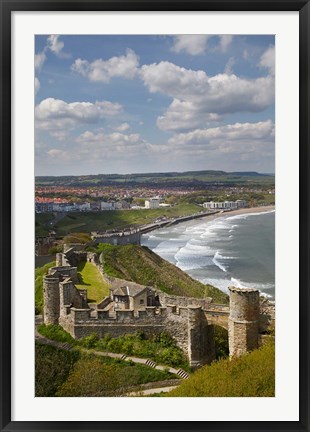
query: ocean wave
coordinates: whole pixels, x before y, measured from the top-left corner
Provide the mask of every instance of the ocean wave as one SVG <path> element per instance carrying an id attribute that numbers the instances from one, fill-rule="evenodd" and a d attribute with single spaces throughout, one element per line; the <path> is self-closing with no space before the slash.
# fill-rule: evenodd
<path id="1" fill-rule="evenodd" d="M 221 256 L 219 252 L 217 251 L 214 256 L 213 259 L 214 264 L 218 267 L 224 272 L 227 272 L 227 268 L 217 260 L 220 258 L 221 258 Z"/>
<path id="2" fill-rule="evenodd" d="M 227 220 L 245 219 L 251 216 L 255 216 L 267 214 L 271 213 L 275 213 L 275 210 L 270 210 L 262 212 L 261 212 L 243 213 L 238 215 L 228 216 L 227 215 Z"/>

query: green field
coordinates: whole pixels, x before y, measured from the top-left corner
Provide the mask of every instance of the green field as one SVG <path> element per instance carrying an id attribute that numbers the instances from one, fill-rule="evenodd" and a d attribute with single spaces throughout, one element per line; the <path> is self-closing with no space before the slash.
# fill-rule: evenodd
<path id="1" fill-rule="evenodd" d="M 181 216 L 186 216 L 201 211 L 201 207 L 194 204 L 182 203 L 181 204 L 168 208 L 132 210 L 104 211 L 100 212 L 70 212 L 53 227 L 58 236 L 64 236 L 73 232 L 82 232 L 101 231 L 115 229 L 122 229 L 128 227 L 134 227 L 150 223 L 157 218 L 165 215 L 166 217 L 171 218 Z M 42 228 L 43 223 L 42 219 L 46 219 L 44 214 L 36 214 L 36 226 Z"/>
<path id="2" fill-rule="evenodd" d="M 77 267 L 78 273 L 79 283 L 75 285 L 79 289 L 87 289 L 88 302 L 98 303 L 105 297 L 109 295 L 109 285 L 104 279 L 100 272 L 95 265 L 89 262 L 80 262 Z"/>

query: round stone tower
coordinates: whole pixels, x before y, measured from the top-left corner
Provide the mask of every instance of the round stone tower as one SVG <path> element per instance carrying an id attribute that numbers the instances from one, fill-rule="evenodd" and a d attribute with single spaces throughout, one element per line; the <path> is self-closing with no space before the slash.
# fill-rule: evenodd
<path id="1" fill-rule="evenodd" d="M 54 276 L 46 275 L 43 279 L 43 287 L 44 309 L 44 323 L 48 325 L 49 324 L 58 324 L 59 317 L 60 313 L 60 305 L 59 282 L 59 278 Z"/>
<path id="2" fill-rule="evenodd" d="M 259 316 L 260 312 L 259 293 L 258 289 L 229 287 L 230 295 L 230 313 L 228 323 L 229 349 L 230 356 L 239 356 L 258 347 L 259 343 Z"/>

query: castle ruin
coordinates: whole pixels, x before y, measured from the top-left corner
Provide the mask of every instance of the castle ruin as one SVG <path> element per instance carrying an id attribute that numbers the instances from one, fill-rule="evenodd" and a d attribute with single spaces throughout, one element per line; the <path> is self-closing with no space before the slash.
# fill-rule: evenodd
<path id="1" fill-rule="evenodd" d="M 49 269 L 49 273 L 43 278 L 44 300 L 44 324 L 60 324 L 74 338 L 79 339 L 95 333 L 101 338 L 108 334 L 113 338 L 141 330 L 147 335 L 158 334 L 164 331 L 171 335 L 188 358 L 190 365 L 194 368 L 211 363 L 215 358 L 214 325 L 219 325 L 228 330 L 230 356 L 239 356 L 258 347 L 260 343 L 260 336 L 275 319 L 271 308 L 262 308 L 258 290 L 230 287 L 230 305 L 215 305 L 210 297 L 200 299 L 168 295 L 154 288 L 115 278 L 105 276 L 96 254 L 84 251 L 81 246 L 76 245 L 73 247 L 64 247 L 65 252 L 56 255 L 56 266 Z M 80 261 L 89 261 L 96 265 L 110 285 L 110 294 L 97 304 L 87 303 L 87 290 L 78 290 L 75 285 L 78 281 L 77 266 Z"/>

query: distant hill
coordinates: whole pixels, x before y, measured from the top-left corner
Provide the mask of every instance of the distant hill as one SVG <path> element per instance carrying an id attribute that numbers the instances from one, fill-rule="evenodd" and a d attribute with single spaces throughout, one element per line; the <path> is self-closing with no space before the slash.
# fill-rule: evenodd
<path id="1" fill-rule="evenodd" d="M 169 294 L 192 297 L 212 297 L 214 302 L 219 303 L 228 303 L 228 296 L 220 290 L 209 285 L 205 285 L 193 279 L 180 269 L 160 257 L 146 247 L 136 245 L 116 246 L 104 244 L 99 244 L 98 249 L 102 252 L 101 256 L 103 260 L 103 270 L 110 276 L 116 277 L 144 285 L 149 285 L 159 289 Z"/>
<path id="2" fill-rule="evenodd" d="M 250 181 L 256 183 L 274 183 L 274 175 L 257 173 L 258 172 L 230 172 L 210 170 L 204 170 L 202 171 L 168 172 L 156 173 L 108 174 L 72 176 L 39 176 L 35 178 L 36 185 L 40 185 L 77 186 L 81 187 L 86 186 L 90 187 L 101 186 L 148 186 L 154 185 L 158 186 L 173 185 L 194 186 L 198 184 L 202 186 L 210 184 L 241 184 Z"/>

